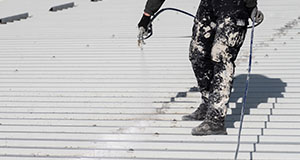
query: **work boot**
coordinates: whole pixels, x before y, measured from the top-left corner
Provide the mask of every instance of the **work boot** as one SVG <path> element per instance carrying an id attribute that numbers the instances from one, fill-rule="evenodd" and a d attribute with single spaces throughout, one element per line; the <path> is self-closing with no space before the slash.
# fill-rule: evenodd
<path id="1" fill-rule="evenodd" d="M 207 104 L 203 103 L 197 108 L 197 110 L 190 114 L 186 115 L 185 114 L 182 118 L 183 121 L 201 121 L 205 119 L 206 114 L 208 106 Z"/>
<path id="2" fill-rule="evenodd" d="M 222 117 L 219 111 L 218 110 L 209 108 L 207 112 L 207 114 L 203 122 L 198 126 L 192 129 L 192 135 L 196 136 L 215 135 L 227 135 L 226 129 L 225 126 L 225 116 Z"/>

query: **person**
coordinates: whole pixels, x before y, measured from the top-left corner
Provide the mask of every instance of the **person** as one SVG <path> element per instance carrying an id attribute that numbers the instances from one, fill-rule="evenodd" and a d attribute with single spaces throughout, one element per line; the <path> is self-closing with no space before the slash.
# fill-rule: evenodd
<path id="1" fill-rule="evenodd" d="M 194 20 L 194 25 L 192 31 L 192 39 L 190 43 L 189 56 L 194 73 L 197 80 L 202 100 L 200 106 L 191 114 L 183 116 L 182 119 L 186 121 L 195 120 L 203 121 L 200 125 L 192 129 L 192 135 L 227 135 L 225 124 L 225 119 L 234 76 L 235 66 L 234 62 L 244 41 L 247 29 L 249 18 L 256 19 L 257 22 L 261 20 L 262 16 L 262 12 L 257 10 L 257 0 L 201 0 L 201 1 Z M 143 16 L 137 26 L 146 32 L 151 18 L 159 9 L 163 4 L 165 0 L 147 0 Z"/>

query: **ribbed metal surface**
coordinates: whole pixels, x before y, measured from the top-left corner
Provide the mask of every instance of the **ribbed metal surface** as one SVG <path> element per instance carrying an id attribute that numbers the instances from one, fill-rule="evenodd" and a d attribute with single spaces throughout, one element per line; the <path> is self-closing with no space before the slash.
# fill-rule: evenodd
<path id="1" fill-rule="evenodd" d="M 140 160 L 166 160 L 233 159 L 237 140 L 241 102 L 246 74 L 249 43 L 248 37 L 240 53 L 237 63 L 236 78 L 226 121 L 228 136 L 217 136 L 195 137 L 190 135 L 191 128 L 200 123 L 181 121 L 181 116 L 191 112 L 199 105 L 199 93 L 191 91 L 196 83 L 188 58 L 188 48 L 190 39 L 185 37 L 191 34 L 192 19 L 173 12 L 162 14 L 154 24 L 155 34 L 147 43 L 143 52 L 137 46 L 137 23 L 140 18 L 145 1 L 137 0 L 107 0 L 94 3 L 84 0 L 74 1 L 77 6 L 71 9 L 53 13 L 47 12 L 50 6 L 70 2 L 59 0 L 29 0 L 25 1 L 3 0 L 0 4 L 0 16 L 4 17 L 16 13 L 21 13 L 25 10 L 31 13 L 32 17 L 23 21 L 0 26 L 0 159 L 11 160 L 36 160 L 40 159 L 51 160 L 88 160 L 92 159 L 111 160 L 133 159 Z M 239 159 L 293 159 L 298 160 L 300 156 L 300 85 L 299 66 L 300 18 L 299 2 L 295 0 L 277 1 L 265 0 L 259 2 L 261 10 L 265 12 L 266 19 L 262 26 L 256 28 L 253 73 L 251 79 Z M 200 0 L 183 1 L 179 0 L 166 1 L 165 6 L 176 7 L 195 13 Z M 16 7 L 16 1 L 20 4 Z"/>

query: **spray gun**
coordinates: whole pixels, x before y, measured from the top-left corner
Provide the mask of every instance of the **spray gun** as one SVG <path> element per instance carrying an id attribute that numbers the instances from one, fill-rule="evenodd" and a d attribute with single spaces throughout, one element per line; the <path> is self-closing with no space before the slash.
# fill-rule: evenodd
<path id="1" fill-rule="evenodd" d="M 145 45 L 146 44 L 144 40 L 145 40 L 144 36 L 147 34 L 144 28 L 142 27 L 139 28 L 139 33 L 137 39 L 138 37 L 138 45 L 141 49 L 142 51 L 143 49 L 143 45 Z"/>
<path id="2" fill-rule="evenodd" d="M 151 22 L 153 21 L 153 17 L 149 24 L 147 30 L 145 28 L 141 27 L 139 29 L 139 33 L 137 39 L 138 37 L 138 45 L 141 49 L 142 51 L 143 49 L 143 45 L 147 44 L 145 42 L 145 40 L 151 37 L 153 33 L 152 30 L 152 24 Z"/>
<path id="3" fill-rule="evenodd" d="M 153 34 L 152 22 L 163 12 L 167 10 L 170 10 L 179 12 L 185 14 L 194 18 L 195 18 L 195 16 L 189 13 L 179 9 L 175 8 L 164 8 L 159 11 L 152 17 L 148 26 L 147 29 L 146 29 L 142 27 L 139 28 L 138 41 L 138 46 L 142 49 L 143 49 L 143 45 L 147 44 L 145 42 L 146 39 L 150 38 Z"/>

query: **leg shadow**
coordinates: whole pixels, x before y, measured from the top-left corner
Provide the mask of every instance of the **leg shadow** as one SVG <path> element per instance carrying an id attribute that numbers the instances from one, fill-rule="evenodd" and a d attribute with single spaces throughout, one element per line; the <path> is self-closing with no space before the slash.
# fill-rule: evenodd
<path id="1" fill-rule="evenodd" d="M 250 74 L 250 80 L 246 105 L 244 112 L 245 115 L 250 115 L 250 110 L 253 109 L 258 108 L 259 105 L 263 103 L 268 103 L 269 98 L 277 98 L 284 97 L 283 93 L 285 92 L 285 87 L 288 85 L 279 78 L 269 78 L 263 75 L 257 74 Z M 226 128 L 235 128 L 234 123 L 240 121 L 240 117 L 242 105 L 242 99 L 244 95 L 245 90 L 245 86 L 247 74 L 240 74 L 235 77 L 233 86 L 232 91 L 229 102 L 231 103 L 235 103 L 237 107 L 232 107 L 227 109 L 231 109 L 231 113 L 227 114 L 226 119 Z M 177 93 L 176 97 L 171 97 L 171 102 L 175 102 L 175 98 L 183 97 L 187 97 L 187 92 L 199 92 L 199 87 L 192 87 L 186 92 L 181 92 Z M 194 106 L 195 109 L 199 106 Z M 201 96 L 198 97 L 201 98 Z"/>
<path id="2" fill-rule="evenodd" d="M 281 80 L 282 79 L 276 78 L 269 78 L 263 75 L 257 74 L 253 74 L 250 76 L 250 80 L 248 94 L 247 98 L 245 111 L 245 115 L 249 115 L 251 109 L 258 108 L 258 106 L 262 103 L 268 103 L 268 99 L 271 98 L 277 98 L 284 97 L 283 92 L 285 92 L 285 87 L 288 85 Z M 229 128 L 234 128 L 234 123 L 240 121 L 240 117 L 242 105 L 242 99 L 244 95 L 245 89 L 245 85 L 247 74 L 240 74 L 242 75 L 237 75 L 234 80 L 234 83 L 232 92 L 230 98 L 230 103 L 236 103 L 236 107 L 235 108 L 231 108 L 232 113 L 231 114 L 227 114 L 226 121 L 226 127 Z"/>

